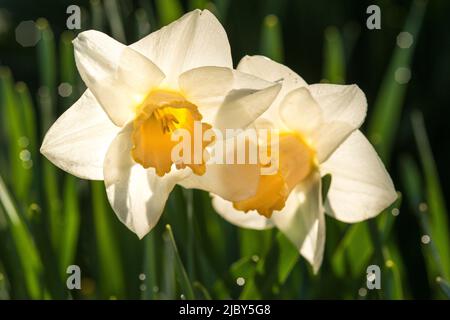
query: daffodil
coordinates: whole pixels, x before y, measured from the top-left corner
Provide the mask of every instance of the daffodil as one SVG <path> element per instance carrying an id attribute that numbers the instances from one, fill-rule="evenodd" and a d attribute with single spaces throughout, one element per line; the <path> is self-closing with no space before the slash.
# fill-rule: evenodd
<path id="1" fill-rule="evenodd" d="M 251 172 L 238 172 L 228 166 L 208 166 L 202 157 L 199 163 L 175 162 L 170 155 L 176 143 L 170 137 L 178 129 L 184 129 L 193 135 L 192 139 L 202 139 L 194 130 L 196 122 L 201 123 L 200 129 L 245 128 L 267 109 L 280 90 L 280 85 L 271 83 L 233 69 L 229 43 L 224 29 L 215 17 L 208 11 L 195 10 L 135 43 L 129 46 L 120 43 L 103 33 L 92 30 L 80 33 L 73 42 L 77 67 L 87 89 L 80 99 L 61 116 L 47 132 L 40 151 L 58 167 L 80 178 L 96 180 L 104 180 L 109 201 L 118 218 L 141 238 L 149 232 L 159 219 L 169 194 L 176 184 L 193 176 L 201 176 L 191 186 L 214 192 L 230 200 L 240 200 L 255 192 L 247 186 L 241 188 L 237 179 L 247 178 L 257 184 L 257 172 L 253 180 Z M 201 155 L 212 142 L 204 141 Z M 220 170 L 228 168 L 225 174 Z"/>
<path id="2" fill-rule="evenodd" d="M 332 217 L 347 223 L 359 222 L 376 216 L 396 199 L 396 192 L 392 181 L 377 153 L 359 129 L 366 115 L 367 103 L 364 93 L 356 85 L 308 84 L 298 75 L 287 67 L 262 56 L 246 56 L 240 62 L 237 69 L 270 81 L 282 82 L 282 89 L 271 107 L 256 120 L 253 126 L 257 128 L 275 128 L 279 130 L 278 157 L 278 169 L 272 175 L 261 175 L 256 194 L 240 201 L 229 202 L 214 194 L 212 201 L 216 211 L 229 221 L 244 228 L 261 229 L 276 227 L 285 234 L 312 266 L 316 273 L 322 263 L 325 241 L 325 212 Z M 321 177 L 331 173 L 331 182 L 326 199 L 322 199 Z"/>

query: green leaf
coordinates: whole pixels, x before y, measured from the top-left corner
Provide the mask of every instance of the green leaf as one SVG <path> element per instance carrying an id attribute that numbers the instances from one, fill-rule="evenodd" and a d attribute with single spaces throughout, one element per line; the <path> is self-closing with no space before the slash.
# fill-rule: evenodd
<path id="1" fill-rule="evenodd" d="M 141 9 L 136 10 L 134 14 L 136 26 L 136 30 L 137 38 L 136 40 L 140 39 L 148 35 L 151 31 L 151 25 L 148 18 L 147 13 L 143 8 L 139 8 Z"/>
<path id="2" fill-rule="evenodd" d="M 156 290 L 158 287 L 158 282 L 160 275 L 157 271 L 157 264 L 156 262 L 159 258 L 156 251 L 157 247 L 156 243 L 155 234 L 156 230 L 152 230 L 144 239 L 144 252 L 143 269 L 145 277 L 145 289 L 142 294 L 143 299 L 156 299 Z"/>
<path id="3" fill-rule="evenodd" d="M 336 27 L 332 26 L 325 29 L 324 61 L 323 78 L 328 82 L 336 84 L 344 84 L 346 76 L 345 73 L 346 68 L 345 53 L 343 41 L 340 31 Z"/>
<path id="4" fill-rule="evenodd" d="M 189 6 L 188 4 L 189 10 L 201 9 L 205 9 L 207 8 L 209 4 L 207 0 L 189 0 Z"/>
<path id="5" fill-rule="evenodd" d="M 43 132 L 46 132 L 54 121 L 56 113 L 55 111 L 56 103 L 56 62 L 56 52 L 53 32 L 50 27 L 47 20 L 43 18 L 39 18 L 37 21 L 37 26 L 40 33 L 41 39 L 38 43 L 37 47 L 38 51 L 38 61 L 40 80 L 39 98 L 42 122 L 42 128 Z"/>
<path id="6" fill-rule="evenodd" d="M 195 296 L 200 297 L 205 300 L 212 300 L 212 298 L 209 292 L 208 291 L 200 282 L 197 281 L 193 283 L 194 289 L 196 289 L 197 293 L 198 292 L 200 293 Z M 201 298 L 197 298 L 200 299 L 202 299 Z"/>
<path id="7" fill-rule="evenodd" d="M 33 103 L 30 94 L 29 90 L 27 86 L 24 82 L 18 82 L 16 85 L 16 90 L 18 99 L 18 103 L 21 105 L 22 115 L 22 121 L 24 125 L 25 135 L 28 140 L 28 148 L 31 152 L 32 156 L 31 160 L 36 159 L 37 155 L 37 150 L 39 146 L 37 144 L 37 122 L 36 115 Z"/>
<path id="8" fill-rule="evenodd" d="M 248 261 L 242 260 L 236 265 L 232 271 L 236 277 L 236 270 L 240 270 L 241 274 L 246 275 L 244 278 L 246 282 L 244 289 L 240 295 L 240 299 L 257 299 L 263 297 L 274 297 L 278 295 L 281 287 L 285 282 L 299 259 L 299 253 L 297 249 L 281 232 L 277 232 L 270 250 L 261 258 L 257 256 Z M 254 262 L 257 257 L 256 273 L 252 270 L 250 262 Z M 246 269 L 243 268 L 245 265 Z"/>
<path id="9" fill-rule="evenodd" d="M 172 229 L 170 225 L 166 225 L 166 229 L 167 237 L 172 247 L 173 252 L 175 256 L 175 268 L 176 272 L 175 272 L 183 294 L 186 298 L 190 300 L 195 299 L 195 296 L 193 288 L 183 264 L 180 256 L 178 250 L 173 234 Z"/>
<path id="10" fill-rule="evenodd" d="M 443 193 L 440 183 L 437 169 L 427 135 L 422 114 L 418 111 L 414 111 L 411 118 L 414 134 L 419 152 L 420 157 L 425 179 L 426 195 L 429 211 L 431 232 L 430 236 L 436 246 L 442 274 L 446 278 L 450 278 L 450 234 L 448 216 Z"/>
<path id="11" fill-rule="evenodd" d="M 105 22 L 104 9 L 103 11 L 102 5 L 100 0 L 90 0 L 90 10 L 92 17 L 91 25 L 92 29 L 100 31 L 104 31 Z"/>
<path id="12" fill-rule="evenodd" d="M 401 256 L 399 255 L 398 250 L 395 244 L 393 244 L 388 248 L 386 245 L 383 250 L 385 259 L 384 267 L 382 270 L 382 286 L 383 296 L 387 299 L 392 299 L 399 300 L 404 299 L 404 295 L 402 283 L 402 273 L 400 267 Z"/>
<path id="13" fill-rule="evenodd" d="M 418 165 L 410 155 L 403 155 L 400 159 L 400 175 L 405 193 L 405 197 L 408 201 L 410 209 L 416 216 L 421 228 L 421 232 L 425 235 L 431 235 L 430 217 L 423 202 L 425 197 L 423 180 Z M 430 283 L 434 284 L 436 278 L 443 273 L 443 271 L 438 251 L 434 241 L 430 241 L 430 243 L 422 246 L 422 251 L 424 256 Z"/>
<path id="14" fill-rule="evenodd" d="M 284 53 L 282 35 L 281 26 L 278 17 L 274 15 L 269 15 L 265 17 L 262 28 L 260 50 L 262 54 L 278 62 L 283 62 L 284 58 Z"/>
<path id="15" fill-rule="evenodd" d="M 381 158 L 388 164 L 390 157 L 399 123 L 405 95 L 406 93 L 408 79 L 399 79 L 402 78 L 408 78 L 408 72 L 410 72 L 411 62 L 417 41 L 426 7 L 426 1 L 415 0 L 412 5 L 411 9 L 403 29 L 404 32 L 409 32 L 414 39 L 414 43 L 408 48 L 404 48 L 396 47 L 393 54 L 388 68 L 383 79 L 373 110 L 373 115 L 370 119 L 369 126 L 369 140 L 373 143 Z"/>
<path id="16" fill-rule="evenodd" d="M 362 222 L 350 226 L 344 236 L 333 255 L 331 262 L 335 273 L 337 276 L 342 277 L 350 275 L 352 277 L 358 277 L 364 272 L 368 262 L 373 252 L 373 246 L 370 237 L 367 222 Z"/>
<path id="17" fill-rule="evenodd" d="M 67 175 L 65 179 L 63 197 L 63 211 L 61 225 L 62 232 L 61 233 L 61 238 L 59 246 L 59 255 L 60 271 L 63 278 L 65 277 L 67 267 L 73 264 L 75 260 L 76 251 L 78 239 L 80 220 L 80 211 L 77 194 L 77 181 L 75 177 Z"/>
<path id="18" fill-rule="evenodd" d="M 119 3 L 117 0 L 104 0 L 103 2 L 106 15 L 113 37 L 120 42 L 126 44 L 126 39 L 124 27 L 121 13 Z"/>
<path id="19" fill-rule="evenodd" d="M 98 270 L 103 299 L 113 297 L 120 298 L 124 297 L 124 276 L 122 263 L 117 237 L 114 231 L 111 219 L 116 219 L 114 213 L 112 213 L 106 198 L 104 182 L 95 181 L 91 182 L 93 207 L 93 214 L 96 240 L 97 244 L 98 264 Z"/>
<path id="20" fill-rule="evenodd" d="M 182 16 L 183 12 L 182 7 L 179 1 L 177 0 L 156 0 L 156 7 L 158 15 L 159 21 L 159 23 L 161 27 L 166 25 L 174 21 L 180 17 Z"/>
<path id="21" fill-rule="evenodd" d="M 1 102 L 4 105 L 3 124 L 5 126 L 8 139 L 9 155 L 9 162 L 11 166 L 11 176 L 9 180 L 15 194 L 22 202 L 27 202 L 29 197 L 29 189 L 32 177 L 31 167 L 32 167 L 31 153 L 28 149 L 29 143 L 29 139 L 27 136 L 26 130 L 23 124 L 23 114 L 22 106 L 18 101 L 16 92 L 14 88 L 11 72 L 7 69 L 2 67 L 0 70 L 0 81 L 2 97 Z"/>
<path id="22" fill-rule="evenodd" d="M 17 254 L 19 255 L 20 267 L 24 276 L 27 290 L 29 297 L 33 299 L 39 299 L 43 297 L 43 293 L 44 291 L 41 279 L 43 269 L 39 253 L 29 229 L 18 213 L 17 210 L 1 176 L 0 177 L 0 204 L 2 205 L 7 217 L 9 228 Z"/>
<path id="23" fill-rule="evenodd" d="M 436 281 L 440 287 L 442 291 L 446 296 L 449 300 L 450 298 L 450 283 L 444 279 L 440 277 L 439 276 L 436 280 Z"/>

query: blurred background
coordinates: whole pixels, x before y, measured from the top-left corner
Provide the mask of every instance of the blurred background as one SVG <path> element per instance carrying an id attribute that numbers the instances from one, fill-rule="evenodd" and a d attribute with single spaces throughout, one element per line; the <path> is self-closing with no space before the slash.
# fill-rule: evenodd
<path id="1" fill-rule="evenodd" d="M 447 206 L 450 192 L 449 147 L 450 55 L 450 2 L 437 0 L 323 1 L 280 0 L 246 1 L 220 0 L 213 1 L 145 0 L 38 1 L 0 0 L 0 299 L 191 299 L 230 298 L 253 299 L 267 298 L 284 299 L 448 299 L 450 295 L 450 238 Z M 176 188 L 168 202 L 162 219 L 156 228 L 141 241 L 121 224 L 107 203 L 103 183 L 83 181 L 58 170 L 38 152 L 44 134 L 52 122 L 80 96 L 84 89 L 75 66 L 71 41 L 82 30 L 95 29 L 105 32 L 124 43 L 129 44 L 169 23 L 193 8 L 208 8 L 219 18 L 228 33 L 235 65 L 244 54 L 263 54 L 288 65 L 308 82 L 357 83 L 368 96 L 368 115 L 363 130 L 376 148 L 392 176 L 399 194 L 399 200 L 373 220 L 351 225 L 344 224 L 327 217 L 327 240 L 323 265 L 318 275 L 313 275 L 311 268 L 288 241 L 277 230 L 259 231 L 243 230 L 231 225 L 218 216 L 211 207 L 207 193 Z M 368 290 L 366 286 L 366 267 L 372 264 L 380 265 L 382 290 Z M 80 265 L 82 275 L 81 290 L 67 290 L 67 265 Z M 369 30 L 366 26 L 367 6 L 377 4 L 381 10 L 381 30 Z M 68 31 L 66 21 L 70 15 L 65 11 L 72 3 L 81 7 L 81 29 Z"/>

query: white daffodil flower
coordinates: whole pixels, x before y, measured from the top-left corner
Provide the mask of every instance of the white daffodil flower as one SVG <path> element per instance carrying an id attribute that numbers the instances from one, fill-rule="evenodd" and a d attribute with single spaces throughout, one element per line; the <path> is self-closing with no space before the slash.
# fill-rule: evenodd
<path id="1" fill-rule="evenodd" d="M 171 134 L 177 129 L 185 129 L 193 135 L 192 140 L 201 139 L 194 131 L 194 122 L 201 122 L 201 128 L 245 128 L 270 106 L 282 86 L 234 70 L 227 35 L 218 20 L 208 11 L 194 10 L 176 21 L 129 46 L 123 45 L 105 34 L 92 30 L 80 33 L 74 41 L 76 64 L 83 80 L 88 88 L 81 98 L 60 117 L 47 132 L 40 151 L 58 167 L 80 178 L 96 180 L 104 180 L 109 201 L 120 220 L 141 238 L 151 230 L 159 220 L 168 196 L 175 184 L 194 175 L 201 175 L 203 179 L 196 179 L 199 188 L 218 193 L 223 197 L 233 201 L 245 198 L 255 192 L 259 180 L 257 170 L 249 170 L 230 175 L 230 171 L 221 172 L 222 167 L 214 166 L 210 170 L 204 161 L 196 164 L 173 162 L 170 153 L 177 142 L 171 141 Z M 247 179 L 254 182 L 254 189 L 240 186 L 236 180 Z M 203 154 L 208 141 L 200 150 Z M 220 180 L 226 174 L 227 181 Z"/>
<path id="2" fill-rule="evenodd" d="M 273 127 L 279 129 L 279 167 L 275 174 L 262 176 L 256 194 L 242 201 L 229 202 L 216 195 L 212 195 L 213 206 L 225 219 L 241 227 L 255 229 L 263 229 L 276 226 L 283 233 L 296 245 L 300 252 L 312 265 L 314 272 L 318 271 L 322 262 L 325 240 L 325 212 L 342 222 L 353 223 L 374 217 L 391 204 L 397 197 L 393 183 L 382 162 L 369 142 L 358 129 L 366 116 L 367 102 L 364 94 L 356 85 L 308 84 L 298 75 L 287 67 L 262 56 L 246 56 L 240 62 L 237 69 L 270 81 L 282 82 L 282 89 L 272 105 L 253 125 L 257 128 Z M 322 202 L 321 177 L 327 174 L 332 174 L 331 184 L 326 199 Z"/>

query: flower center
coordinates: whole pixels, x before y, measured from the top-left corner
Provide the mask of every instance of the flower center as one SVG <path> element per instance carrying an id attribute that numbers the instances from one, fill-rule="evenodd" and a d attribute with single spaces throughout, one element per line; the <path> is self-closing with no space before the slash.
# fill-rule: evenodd
<path id="1" fill-rule="evenodd" d="M 311 148 L 299 134 L 295 133 L 279 133 L 278 154 L 278 169 L 273 175 L 261 175 L 255 196 L 239 201 L 232 203 L 235 209 L 247 212 L 251 210 L 255 210 L 261 215 L 270 218 L 273 212 L 283 209 L 286 201 L 291 191 L 314 170 L 316 161 L 315 151 Z M 268 146 L 268 151 L 273 155 Z"/>
<path id="2" fill-rule="evenodd" d="M 190 135 L 190 149 L 191 155 L 190 159 L 196 158 L 193 153 L 197 151 L 194 147 L 194 140 L 203 138 L 194 136 L 194 130 L 195 122 L 201 122 L 202 116 L 195 105 L 186 100 L 182 95 L 176 92 L 161 90 L 151 91 L 140 106 L 136 109 L 136 116 L 133 123 L 133 131 L 132 135 L 133 145 L 131 152 L 133 159 L 145 168 L 154 168 L 158 176 L 164 176 L 164 174 L 169 173 L 174 162 L 172 158 L 172 149 L 180 142 L 172 138 L 172 134 L 178 129 L 183 129 L 188 131 Z M 204 148 L 210 143 L 204 143 L 202 139 L 202 143 L 200 163 L 191 163 L 177 162 L 175 166 L 179 169 L 187 167 L 191 168 L 195 174 L 202 175 L 205 171 L 205 163 L 203 159 L 203 154 Z M 200 134 L 206 130 L 211 128 L 210 124 L 201 123 L 201 130 Z"/>

